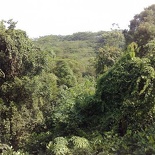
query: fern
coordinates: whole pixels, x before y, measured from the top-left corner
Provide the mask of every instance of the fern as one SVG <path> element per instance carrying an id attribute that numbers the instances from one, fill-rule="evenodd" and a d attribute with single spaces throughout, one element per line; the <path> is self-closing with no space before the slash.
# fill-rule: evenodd
<path id="1" fill-rule="evenodd" d="M 67 148 L 68 142 L 64 137 L 58 137 L 54 139 L 54 142 L 49 142 L 49 144 L 47 146 L 47 150 L 49 153 L 53 153 L 55 155 L 69 155 L 70 153 L 70 151 L 68 147 Z"/>
<path id="2" fill-rule="evenodd" d="M 88 140 L 82 137 L 74 136 L 69 140 L 73 143 L 74 148 L 85 149 L 90 149 L 90 145 Z"/>
<path id="3" fill-rule="evenodd" d="M 58 137 L 54 139 L 54 144 L 57 144 L 55 145 L 59 144 L 64 145 L 68 145 L 68 141 L 63 137 Z"/>

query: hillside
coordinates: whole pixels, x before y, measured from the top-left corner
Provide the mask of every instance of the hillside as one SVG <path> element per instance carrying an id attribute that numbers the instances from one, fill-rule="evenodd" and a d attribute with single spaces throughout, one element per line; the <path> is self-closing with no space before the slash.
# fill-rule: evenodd
<path id="1" fill-rule="evenodd" d="M 81 71 L 86 73 L 83 74 L 91 74 L 95 75 L 95 59 L 99 52 L 99 49 L 108 46 L 119 47 L 117 48 L 123 49 L 125 44 L 124 36 L 123 35 L 121 30 L 115 30 L 111 31 L 102 31 L 94 33 L 92 32 L 80 32 L 65 36 L 60 36 L 53 35 L 45 36 L 34 39 L 33 43 L 43 51 L 51 52 L 58 58 L 68 59 L 72 59 L 77 61 L 83 66 Z"/>
<path id="2" fill-rule="evenodd" d="M 35 40 L 34 42 L 37 47 L 39 47 L 43 50 L 51 51 L 55 53 L 57 57 L 65 58 L 74 59 L 78 61 L 81 61 L 81 63 L 88 64 L 88 62 L 90 59 L 95 57 L 95 54 L 98 49 L 99 45 L 99 41 L 102 37 L 102 33 L 104 32 L 97 33 L 86 32 L 82 33 L 77 33 L 72 35 L 66 36 L 55 36 L 53 35 L 41 37 Z"/>

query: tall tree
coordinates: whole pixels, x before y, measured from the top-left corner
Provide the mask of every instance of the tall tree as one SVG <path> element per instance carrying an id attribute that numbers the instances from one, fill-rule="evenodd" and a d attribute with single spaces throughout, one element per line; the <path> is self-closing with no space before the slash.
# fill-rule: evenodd
<path id="1" fill-rule="evenodd" d="M 57 91 L 56 78 L 52 73 L 47 74 L 43 72 L 43 67 L 45 62 L 44 57 L 41 56 L 41 51 L 35 47 L 24 31 L 15 29 L 15 23 L 11 20 L 7 21 L 8 27 L 6 27 L 5 22 L 1 22 L 0 27 L 0 113 L 1 121 L 0 120 L 1 133 L 0 134 L 1 142 L 11 145 L 15 149 L 24 144 L 24 138 L 27 138 L 29 135 L 38 124 L 43 124 L 44 120 L 44 116 L 48 113 L 55 99 Z M 45 93 L 47 89 L 49 92 Z M 45 84 L 48 83 L 48 85 Z"/>
<path id="2" fill-rule="evenodd" d="M 153 5 L 152 5 L 147 8 L 139 14 L 135 15 L 133 20 L 130 21 L 129 31 L 126 31 L 125 29 L 124 33 L 126 38 L 127 44 L 130 44 L 132 42 L 136 42 L 140 48 L 141 49 L 139 53 L 136 54 L 141 57 L 142 57 L 146 54 L 147 50 L 146 46 L 145 46 L 147 43 L 155 38 L 155 8 L 155 4 Z"/>
<path id="3" fill-rule="evenodd" d="M 153 123 L 154 112 L 153 110 L 155 102 L 155 88 L 154 90 L 155 82 L 155 70 L 154 66 L 150 64 L 150 59 L 146 58 L 135 57 L 134 51 L 135 53 L 135 44 L 131 44 L 126 54 L 116 63 L 112 69 L 111 69 L 100 78 L 98 83 L 96 92 L 97 98 L 101 100 L 102 104 L 103 112 L 105 115 L 105 121 L 104 123 L 108 129 L 112 126 L 119 125 L 119 130 L 120 134 L 124 134 L 127 129 L 127 125 L 131 130 L 141 130 L 141 128 L 146 127 L 149 123 Z"/>
<path id="4" fill-rule="evenodd" d="M 55 73 L 58 78 L 58 82 L 59 86 L 62 85 L 66 85 L 67 87 L 71 87 L 76 85 L 77 81 L 77 80 L 73 72 L 68 63 L 64 60 L 61 60 L 57 62 L 55 70 Z"/>
<path id="5" fill-rule="evenodd" d="M 121 56 L 125 45 L 125 39 L 123 34 L 121 30 L 111 30 L 113 31 L 105 32 L 103 33 L 101 38 L 100 39 L 100 46 L 102 46 L 102 48 L 99 48 L 98 52 L 96 54 L 96 75 L 101 74 L 105 72 L 116 63 Z"/>

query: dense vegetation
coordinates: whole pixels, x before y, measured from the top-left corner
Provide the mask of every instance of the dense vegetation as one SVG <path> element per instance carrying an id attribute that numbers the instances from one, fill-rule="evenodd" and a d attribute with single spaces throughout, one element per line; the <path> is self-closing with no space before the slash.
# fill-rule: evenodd
<path id="1" fill-rule="evenodd" d="M 0 22 L 0 118 L 0 150 L 3 155 L 41 155 L 45 154 L 50 155 L 126 155 L 150 155 L 155 154 L 155 55 L 155 5 L 152 5 L 136 16 L 131 21 L 129 30 L 112 29 L 111 31 L 103 31 L 94 33 L 90 32 L 81 32 L 66 36 L 58 36 L 52 35 L 40 37 L 33 40 L 29 39 L 24 31 L 16 29 L 16 23 L 12 20 Z"/>

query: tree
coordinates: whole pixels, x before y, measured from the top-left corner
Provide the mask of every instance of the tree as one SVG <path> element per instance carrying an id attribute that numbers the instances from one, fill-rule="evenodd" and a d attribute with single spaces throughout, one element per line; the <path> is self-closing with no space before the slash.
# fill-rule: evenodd
<path id="1" fill-rule="evenodd" d="M 125 44 L 125 40 L 124 35 L 122 32 L 122 30 L 119 30 L 116 29 L 102 33 L 100 38 L 99 38 L 98 42 L 101 48 L 102 47 L 107 46 L 114 47 L 122 49 L 124 49 Z"/>
<path id="2" fill-rule="evenodd" d="M 95 63 L 96 72 L 97 76 L 99 74 L 103 74 L 105 72 L 110 68 L 118 61 L 122 54 L 122 52 L 124 49 L 125 43 L 125 39 L 123 34 L 121 30 L 111 30 L 113 31 L 105 32 L 103 33 L 101 38 L 100 45 L 103 48 L 99 48 L 98 52 L 96 54 L 96 65 Z"/>
<path id="3" fill-rule="evenodd" d="M 145 56 L 147 51 L 148 51 L 145 45 L 150 41 L 154 39 L 155 37 L 155 17 L 154 19 L 155 13 L 155 5 L 151 5 L 139 14 L 135 15 L 133 20 L 130 21 L 130 27 L 129 31 L 127 31 L 125 30 L 124 32 L 127 43 L 128 44 L 130 44 L 132 42 L 136 42 L 140 48 L 140 53 L 137 53 L 137 55 L 141 57 Z"/>
<path id="4" fill-rule="evenodd" d="M 132 54 L 134 49 L 131 47 L 127 49 L 131 51 L 129 51 L 114 65 L 114 67 L 107 72 L 100 78 L 98 83 L 96 92 L 97 98 L 101 100 L 102 104 L 103 117 L 105 117 L 105 121 L 102 122 L 106 127 L 111 128 L 116 127 L 121 135 L 124 135 L 127 129 L 136 130 L 140 130 L 145 127 L 149 124 L 153 123 L 154 111 L 153 111 L 155 100 L 155 71 L 153 66 L 151 66 L 149 58 L 143 58 L 141 59 Z M 133 44 L 129 46 L 134 46 Z"/>
<path id="5" fill-rule="evenodd" d="M 121 50 L 119 48 L 111 46 L 105 46 L 102 48 L 100 48 L 96 56 L 96 65 L 95 63 L 96 72 L 97 76 L 98 74 L 102 74 L 104 73 L 116 63 L 121 56 L 122 54 Z"/>
<path id="6" fill-rule="evenodd" d="M 76 85 L 77 81 L 75 76 L 74 75 L 73 71 L 72 70 L 69 66 L 69 65 L 66 61 L 62 60 L 58 61 L 57 61 L 56 67 L 55 70 L 55 74 L 58 78 L 58 82 L 59 86 L 62 85 L 67 85 L 65 86 L 70 87 Z"/>
<path id="7" fill-rule="evenodd" d="M 1 48 L 0 55 L 0 59 L 1 59 L 0 63 L 0 67 L 1 71 L 5 74 L 5 80 L 13 79 L 16 76 L 20 76 L 24 72 L 23 68 L 24 69 L 24 66 L 28 65 L 28 62 L 26 62 L 27 57 L 29 57 L 30 52 L 35 51 L 35 50 L 31 41 L 27 36 L 25 32 L 21 30 L 18 30 L 14 29 L 15 25 L 15 23 L 11 21 L 10 21 L 6 23 L 10 24 L 7 29 L 4 22 L 1 22 L 0 37 L 0 50 Z M 30 69 L 30 66 L 29 66 L 29 72 L 31 68 L 33 69 L 32 65 Z M 28 68 L 25 68 L 26 69 L 28 69 Z"/>
<path id="8" fill-rule="evenodd" d="M 28 138 L 31 133 L 35 127 L 43 124 L 46 126 L 44 121 L 46 120 L 50 113 L 56 97 L 57 91 L 57 80 L 55 75 L 51 73 L 48 74 L 43 72 L 45 61 L 43 56 L 41 56 L 41 51 L 33 45 L 32 41 L 29 39 L 24 31 L 15 29 L 15 22 L 9 21 L 6 23 L 9 24 L 7 29 L 4 22 L 1 22 L 0 29 L 0 92 L 0 111 L 1 119 L 0 123 L 1 131 L 0 135 L 2 143 L 10 144 L 15 150 L 24 145 L 25 143 L 24 139 Z M 50 83 L 47 86 L 46 83 Z M 44 118 L 47 114 L 48 116 Z"/>

